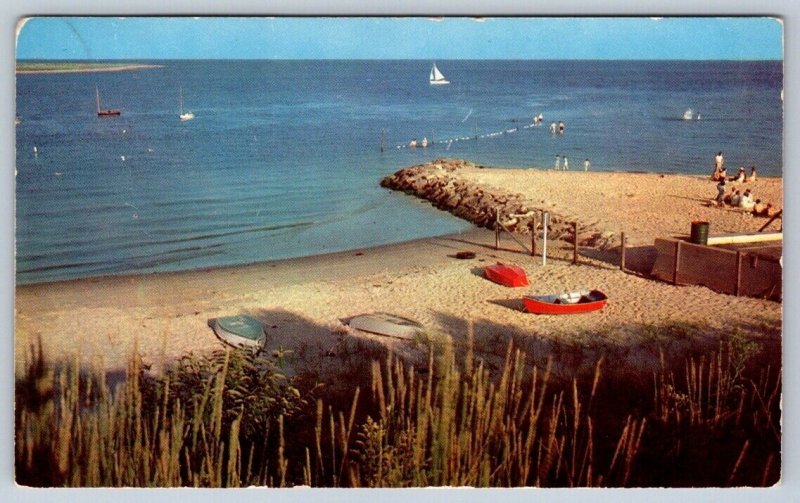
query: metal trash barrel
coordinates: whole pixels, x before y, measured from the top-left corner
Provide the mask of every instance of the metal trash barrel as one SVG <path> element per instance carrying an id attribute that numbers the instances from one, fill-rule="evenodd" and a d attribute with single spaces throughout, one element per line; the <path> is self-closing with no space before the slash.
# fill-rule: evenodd
<path id="1" fill-rule="evenodd" d="M 709 222 L 703 221 L 693 221 L 691 224 L 691 230 L 690 237 L 689 241 L 696 244 L 707 245 L 708 239 L 709 226 Z"/>

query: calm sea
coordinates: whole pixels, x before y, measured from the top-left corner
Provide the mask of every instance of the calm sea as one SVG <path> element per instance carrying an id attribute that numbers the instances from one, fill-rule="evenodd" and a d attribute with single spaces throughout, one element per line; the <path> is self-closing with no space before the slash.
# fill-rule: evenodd
<path id="1" fill-rule="evenodd" d="M 728 166 L 757 166 L 761 175 L 782 175 L 782 62 L 446 61 L 436 63 L 452 84 L 429 86 L 430 61 L 163 61 L 163 67 L 126 72 L 31 75 L 17 76 L 17 114 L 23 122 L 16 127 L 17 282 L 28 283 L 101 275 L 183 270 L 332 252 L 453 232 L 470 227 L 464 222 L 403 195 L 380 189 L 378 180 L 397 169 L 441 157 L 463 158 L 492 166 L 551 167 L 557 154 L 568 157 L 573 170 L 590 158 L 592 170 L 646 171 L 711 174 L 715 152 L 724 151 Z M 99 88 L 103 107 L 123 109 L 120 118 L 97 118 L 94 88 Z M 196 119 L 182 124 L 179 120 L 179 89 L 183 88 L 184 108 L 195 112 Z M 425 149 L 398 148 L 414 138 L 436 142 Z M 566 134 L 549 135 L 548 124 L 563 120 Z M 544 114 L 543 126 L 530 127 L 534 114 Z M 701 120 L 681 120 L 689 107 Z"/>

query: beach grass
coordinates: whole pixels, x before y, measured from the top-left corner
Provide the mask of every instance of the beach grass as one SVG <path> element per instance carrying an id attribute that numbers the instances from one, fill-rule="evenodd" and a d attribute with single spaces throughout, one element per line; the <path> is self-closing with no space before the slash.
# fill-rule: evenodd
<path id="1" fill-rule="evenodd" d="M 467 334 L 466 351 L 459 357 L 448 337 L 433 337 L 426 365 L 414 367 L 389 352 L 383 358 L 360 361 L 369 389 L 352 382 L 345 400 L 324 387 L 304 385 L 302 376 L 286 377 L 278 357 L 230 349 L 206 355 L 188 355 L 163 375 L 150 375 L 133 356 L 122 379 L 113 384 L 101 365 L 49 361 L 39 345 L 32 346 L 25 372 L 16 382 L 16 481 L 22 485 L 42 487 L 175 487 L 307 486 L 320 487 L 414 487 L 437 486 L 520 487 L 770 486 L 780 478 L 780 364 L 758 344 L 733 334 L 715 348 L 673 363 L 665 354 L 651 371 L 622 372 L 601 356 L 590 375 L 555 376 L 550 361 L 537 367 L 525 353 L 509 344 L 501 368 L 492 371 L 473 349 L 473 338 Z"/>

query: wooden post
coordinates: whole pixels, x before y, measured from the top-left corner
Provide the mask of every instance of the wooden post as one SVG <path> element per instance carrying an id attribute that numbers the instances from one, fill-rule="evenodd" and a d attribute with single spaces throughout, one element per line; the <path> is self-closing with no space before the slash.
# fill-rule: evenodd
<path id="1" fill-rule="evenodd" d="M 734 296 L 740 296 L 741 290 L 741 270 L 742 266 L 743 256 L 742 252 L 737 250 L 736 259 L 736 281 L 734 291 Z"/>
<path id="2" fill-rule="evenodd" d="M 495 208 L 495 249 L 499 251 L 499 239 L 500 229 L 499 220 L 499 216 L 497 208 Z"/>
<path id="3" fill-rule="evenodd" d="M 578 226 L 577 221 L 572 223 L 574 238 L 573 255 L 573 259 L 572 263 L 577 265 L 578 261 L 578 234 L 577 230 Z"/>
<path id="4" fill-rule="evenodd" d="M 621 255 L 620 270 L 625 271 L 626 249 L 625 234 L 623 231 L 621 234 Z"/>
<path id="5" fill-rule="evenodd" d="M 549 213 L 544 211 L 542 215 L 543 235 L 542 260 L 542 265 L 544 266 L 546 265 L 547 251 L 547 239 L 549 220 Z"/>
<path id="6" fill-rule="evenodd" d="M 673 284 L 676 285 L 678 284 L 678 272 L 680 264 L 680 256 L 681 240 L 677 240 L 675 250 L 674 266 L 673 275 Z"/>

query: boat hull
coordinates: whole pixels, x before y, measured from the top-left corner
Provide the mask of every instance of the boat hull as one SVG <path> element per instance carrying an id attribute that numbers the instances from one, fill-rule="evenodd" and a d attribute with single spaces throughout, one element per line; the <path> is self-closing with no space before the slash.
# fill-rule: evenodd
<path id="1" fill-rule="evenodd" d="M 122 115 L 120 110 L 102 110 L 97 112 L 97 116 L 100 117 L 113 117 Z"/>
<path id="2" fill-rule="evenodd" d="M 529 284 L 525 271 L 521 268 L 517 266 L 498 263 L 497 264 L 488 266 L 484 270 L 485 277 L 494 282 L 509 287 L 523 287 Z"/>
<path id="3" fill-rule="evenodd" d="M 592 290 L 586 294 L 578 296 L 577 301 L 572 303 L 562 301 L 564 294 L 560 295 L 528 296 L 522 297 L 526 312 L 537 314 L 577 314 L 595 311 L 601 309 L 607 305 L 607 296 L 602 292 L 598 290 Z"/>
<path id="4" fill-rule="evenodd" d="M 375 334 L 406 339 L 412 339 L 423 330 L 423 326 L 413 320 L 394 315 L 387 313 L 372 313 L 353 317 L 349 322 L 349 327 L 362 331 Z"/>
<path id="5" fill-rule="evenodd" d="M 249 316 L 232 316 L 226 317 L 218 318 L 213 321 L 213 330 L 220 339 L 233 347 L 242 348 L 260 349 L 263 345 L 266 339 L 266 335 L 263 329 L 261 322 Z"/>

